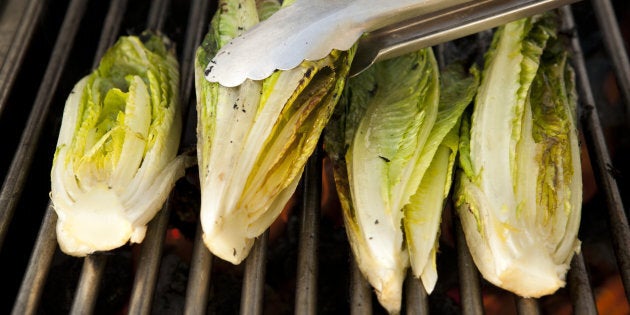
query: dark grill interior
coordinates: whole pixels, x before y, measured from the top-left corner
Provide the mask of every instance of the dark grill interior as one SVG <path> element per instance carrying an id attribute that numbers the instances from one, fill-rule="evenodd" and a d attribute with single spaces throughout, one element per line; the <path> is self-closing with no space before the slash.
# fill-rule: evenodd
<path id="1" fill-rule="evenodd" d="M 80 259 L 61 254 L 55 238 L 56 216 L 49 205 L 50 169 L 65 100 L 73 85 L 93 68 L 103 53 L 121 34 L 137 34 L 146 29 L 161 30 L 176 43 L 181 70 L 181 98 L 186 120 L 181 150 L 195 149 L 195 100 L 193 86 L 192 57 L 216 8 L 216 2 L 207 0 L 107 1 L 72 0 L 68 1 L 10 0 L 0 2 L 0 133 L 3 137 L 0 171 L 3 181 L 0 197 L 0 284 L 8 294 L 0 298 L 0 314 L 127 314 L 237 314 L 385 314 L 352 261 L 327 162 L 321 149 L 309 160 L 296 195 L 276 223 L 259 239 L 247 260 L 238 267 L 212 257 L 201 241 L 198 222 L 199 198 L 197 171 L 194 167 L 180 180 L 161 211 L 151 223 L 144 242 Z M 535 300 L 516 297 L 485 282 L 474 267 L 457 220 L 449 207 L 445 210 L 438 259 L 439 284 L 429 297 L 417 279 L 406 280 L 403 313 L 412 314 L 630 314 L 630 235 L 624 203 L 629 204 L 628 167 L 630 128 L 630 67 L 626 51 L 630 34 L 630 5 L 624 0 L 585 0 L 561 9 L 565 32 L 573 34 L 574 66 L 577 72 L 583 142 L 584 201 L 581 230 L 582 252 L 573 259 L 566 287 L 555 294 Z"/>

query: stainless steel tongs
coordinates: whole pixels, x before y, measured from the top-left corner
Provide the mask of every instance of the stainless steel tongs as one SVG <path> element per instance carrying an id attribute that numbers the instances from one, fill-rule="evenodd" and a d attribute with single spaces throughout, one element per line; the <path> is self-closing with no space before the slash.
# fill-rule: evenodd
<path id="1" fill-rule="evenodd" d="M 247 79 L 260 80 L 266 78 L 276 70 L 287 70 L 295 67 L 305 60 L 317 60 L 326 56 L 332 49 L 347 50 L 359 40 L 356 56 L 353 61 L 350 76 L 356 75 L 377 61 L 395 57 L 413 51 L 465 36 L 525 17 L 551 10 L 579 0 L 297 0 L 294 4 L 282 9 L 268 19 L 260 23 L 233 40 L 222 48 L 207 66 L 205 74 L 208 80 L 226 86 L 237 86 Z"/>

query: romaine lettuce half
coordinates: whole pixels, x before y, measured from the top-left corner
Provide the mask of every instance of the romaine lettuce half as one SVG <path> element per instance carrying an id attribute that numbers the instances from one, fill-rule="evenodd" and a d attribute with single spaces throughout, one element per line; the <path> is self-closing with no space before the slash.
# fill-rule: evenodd
<path id="1" fill-rule="evenodd" d="M 444 201 L 450 189 L 452 171 L 457 150 L 460 117 L 473 98 L 478 82 L 476 71 L 469 74 L 460 66 L 451 66 L 441 78 L 432 48 L 427 48 L 411 54 L 378 63 L 355 78 L 350 80 L 326 132 L 325 148 L 333 163 L 336 186 L 342 206 L 347 233 L 355 259 L 361 271 L 375 290 L 380 303 L 391 313 L 400 312 L 403 284 L 407 269 L 410 264 L 416 277 L 421 277 L 427 291 L 431 293 L 437 278 L 435 262 L 439 227 Z"/>
<path id="2" fill-rule="evenodd" d="M 192 158 L 184 155 L 177 156 L 182 125 L 178 95 L 179 79 L 178 64 L 169 40 L 164 36 L 147 32 L 139 36 L 123 36 L 107 51 L 94 71 L 82 79 L 75 85 L 66 102 L 59 136 L 51 173 L 51 197 L 53 206 L 58 216 L 57 227 L 57 239 L 62 250 L 67 254 L 81 256 L 97 251 L 107 251 L 121 246 L 130 241 L 136 243 L 143 241 L 146 230 L 146 226 L 162 206 L 175 183 L 184 173 L 184 168 L 194 162 Z"/>
<path id="3" fill-rule="evenodd" d="M 576 97 L 573 71 L 567 61 L 567 51 L 557 32 L 557 16 L 552 12 L 503 25 L 497 30 L 486 59 L 480 87 L 475 101 L 472 119 L 463 124 L 462 129 L 459 177 L 455 197 L 467 242 L 473 258 L 483 277 L 495 285 L 525 297 L 537 297 L 553 293 L 565 284 L 565 278 L 571 259 L 580 246 L 577 236 L 581 213 L 581 169 L 576 122 Z"/>
<path id="4" fill-rule="evenodd" d="M 270 77 L 261 81 L 246 80 L 241 86 L 230 88 L 206 81 L 203 71 L 219 48 L 231 39 L 258 23 L 260 19 L 279 7 L 271 1 L 253 1 L 220 0 L 218 10 L 211 23 L 211 28 L 197 52 L 195 67 L 198 121 L 198 155 L 201 190 L 201 220 L 204 242 L 213 254 L 237 265 L 248 255 L 255 239 L 265 231 L 278 216 L 296 188 L 308 157 L 312 154 L 339 98 L 347 76 L 354 49 L 345 52 L 333 51 L 325 58 L 315 61 L 305 61 L 294 69 L 276 72 Z"/>

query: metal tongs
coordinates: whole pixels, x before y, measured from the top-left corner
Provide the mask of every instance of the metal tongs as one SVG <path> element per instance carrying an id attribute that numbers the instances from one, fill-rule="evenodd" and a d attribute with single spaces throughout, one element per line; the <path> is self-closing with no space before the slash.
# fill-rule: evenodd
<path id="1" fill-rule="evenodd" d="M 350 70 L 350 76 L 356 75 L 377 61 L 393 58 L 416 50 L 466 36 L 522 18 L 541 13 L 579 0 L 298 0 L 293 4 L 282 9 L 268 19 L 258 24 L 223 46 L 206 67 L 205 76 L 207 80 L 231 87 L 239 85 L 247 79 L 258 80 L 265 79 L 275 71 L 292 69 L 305 60 L 318 60 L 328 55 L 332 49 L 348 50 L 358 41 L 358 48 Z"/>

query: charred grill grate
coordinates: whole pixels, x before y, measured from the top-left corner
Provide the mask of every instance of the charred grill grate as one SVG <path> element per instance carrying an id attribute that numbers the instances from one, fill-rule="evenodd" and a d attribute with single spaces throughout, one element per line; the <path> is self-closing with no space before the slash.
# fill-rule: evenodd
<path id="1" fill-rule="evenodd" d="M 374 301 L 371 289 L 353 263 L 340 227 L 323 222 L 322 194 L 323 153 L 319 149 L 310 159 L 305 169 L 294 213 L 287 219 L 283 244 L 269 231 L 259 238 L 246 262 L 240 266 L 228 266 L 213 258 L 201 241 L 200 227 L 196 221 L 183 219 L 179 209 L 185 189 L 195 186 L 177 187 L 151 224 L 143 243 L 107 253 L 91 255 L 83 259 L 68 258 L 58 251 L 55 234 L 56 216 L 48 201 L 49 180 L 48 174 L 65 97 L 73 84 L 92 67 L 120 34 L 148 29 L 161 30 L 176 41 L 182 74 L 181 99 L 188 124 L 184 129 L 182 149 L 193 147 L 195 142 L 195 121 L 193 79 L 193 53 L 205 32 L 216 2 L 205 0 L 173 1 L 141 1 L 113 0 L 109 2 L 81 0 L 57 1 L 14 0 L 1 2 L 0 11 L 0 96 L 0 130 L 6 139 L 0 170 L 4 178 L 0 197 L 0 256 L 3 284 L 11 294 L 2 299 L 0 312 L 17 314 L 102 313 L 161 314 L 170 311 L 191 314 L 239 312 L 243 314 L 281 313 L 313 314 L 339 312 L 357 314 L 383 313 Z M 630 232 L 623 204 L 620 186 L 608 146 L 610 142 L 600 116 L 604 107 L 595 96 L 587 71 L 587 67 L 572 11 L 594 10 L 615 71 L 626 114 L 622 130 L 627 134 L 630 123 L 630 69 L 626 47 L 610 0 L 592 0 L 561 9 L 565 31 L 573 33 L 574 66 L 577 72 L 582 131 L 601 198 L 608 224 L 604 229 L 616 258 L 618 274 L 623 284 L 626 305 L 630 297 Z M 455 278 L 457 301 L 454 311 L 466 314 L 492 313 L 483 295 L 486 284 L 480 277 L 468 252 L 459 223 L 454 218 L 446 229 L 456 241 L 442 253 L 452 268 L 440 270 L 440 283 Z M 575 314 L 597 314 L 595 285 L 584 253 L 573 258 L 566 288 L 545 301 L 509 296 L 518 314 L 538 314 L 544 312 L 542 304 L 556 296 L 566 296 Z M 188 226 L 185 277 L 181 300 L 169 299 L 172 305 L 162 310 L 157 307 L 156 297 L 164 278 L 174 278 L 164 273 L 165 254 L 172 246 L 167 239 L 175 220 Z M 409 314 L 439 313 L 419 282 L 409 278 L 405 285 L 404 311 Z M 292 274 L 293 283 L 289 285 L 289 301 L 278 294 L 269 295 L 269 281 L 279 273 Z M 334 264 L 321 265 L 321 259 L 341 252 L 343 269 L 330 277 Z M 115 267 L 122 258 L 133 272 L 117 282 L 110 279 L 120 273 Z M 240 291 L 240 306 L 217 306 L 219 302 L 231 303 L 235 297 L 220 297 L 222 291 Z M 270 249 L 280 243 L 296 249 L 278 255 Z M 229 285 L 225 273 L 237 279 L 236 289 Z M 326 300 L 347 304 L 336 308 L 327 307 Z M 339 286 L 346 294 L 334 301 L 331 292 L 339 292 Z M 50 291 L 66 291 L 67 299 L 58 298 Z M 583 215 L 583 227 L 592 223 Z M 612 138 L 622 141 L 623 133 Z M 581 238 L 591 235 L 581 231 Z"/>

